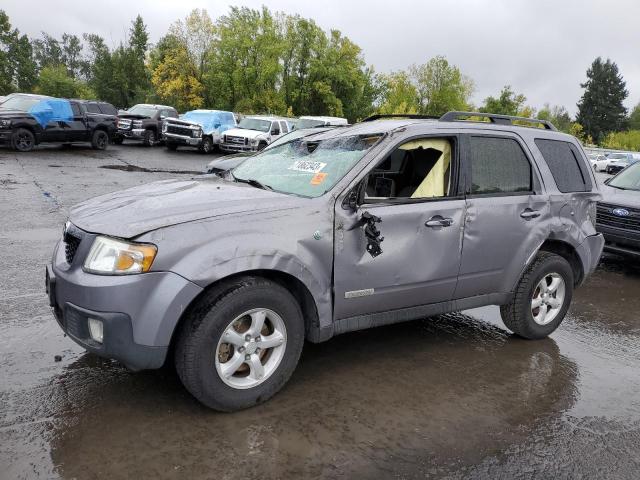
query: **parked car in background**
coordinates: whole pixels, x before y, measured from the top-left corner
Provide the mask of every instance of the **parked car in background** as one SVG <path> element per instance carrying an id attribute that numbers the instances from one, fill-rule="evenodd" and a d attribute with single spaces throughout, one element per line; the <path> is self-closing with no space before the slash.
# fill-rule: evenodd
<path id="1" fill-rule="evenodd" d="M 114 107 L 103 102 L 63 99 L 31 94 L 16 94 L 5 100 L 0 106 L 0 143 L 11 146 L 14 150 L 25 152 L 42 143 L 54 143 L 67 144 L 89 142 L 94 149 L 105 150 L 115 134 L 117 117 L 103 112 L 108 110 L 108 106 L 115 111 Z"/>
<path id="2" fill-rule="evenodd" d="M 202 153 L 210 153 L 214 148 L 220 144 L 222 136 L 226 131 L 235 127 L 236 123 L 235 115 L 230 111 L 208 110 L 201 109 L 187 112 L 178 118 L 170 118 L 163 121 L 162 133 L 168 150 L 175 150 L 180 146 L 186 146 L 197 147 Z"/>
<path id="3" fill-rule="evenodd" d="M 612 153 L 607 157 L 609 161 L 605 169 L 606 173 L 615 174 L 619 172 L 628 166 L 635 162 L 640 161 L 640 154 L 626 153 Z"/>
<path id="4" fill-rule="evenodd" d="M 598 156 L 594 162 L 592 162 L 593 167 L 596 172 L 605 172 L 607 167 L 612 160 L 607 157 L 608 156 L 602 155 L 598 155 Z"/>
<path id="5" fill-rule="evenodd" d="M 121 111 L 119 115 L 118 128 L 117 134 L 114 142 L 118 144 L 122 144 L 124 140 L 131 140 L 142 141 L 143 145 L 148 146 L 152 146 L 160 141 L 163 121 L 168 118 L 177 118 L 178 114 L 177 110 L 170 106 L 150 104 L 137 104 L 125 111 Z"/>
<path id="6" fill-rule="evenodd" d="M 597 163 L 597 162 L 601 161 L 605 161 L 607 158 L 605 155 L 601 154 L 595 154 L 593 153 L 588 155 L 588 157 L 593 169 L 598 172 Z"/>
<path id="7" fill-rule="evenodd" d="M 529 339 L 544 339 L 558 328 L 570 307 L 573 292 L 597 267 L 605 239 L 595 231 L 596 203 L 602 196 L 579 141 L 542 120 L 475 113 L 463 114 L 467 117 L 488 117 L 491 122 L 459 121 L 460 112 L 450 112 L 437 121 L 414 119 L 373 121 L 320 133 L 263 151 L 247 159 L 225 179 L 210 175 L 157 182 L 91 199 L 73 208 L 46 271 L 47 292 L 56 321 L 72 340 L 97 355 L 118 360 L 133 369 L 158 369 L 171 360 L 185 388 L 206 406 L 223 411 L 241 410 L 268 400 L 284 386 L 296 368 L 305 341 L 322 342 L 342 333 L 488 305 L 499 305 L 504 324 L 518 336 Z M 516 126 L 513 121 L 546 125 L 544 129 Z"/>
<path id="8" fill-rule="evenodd" d="M 610 252 L 640 258 L 640 162 L 636 162 L 613 177 L 606 180 L 603 189 L 603 198 L 598 204 L 596 229 L 603 234 L 606 242 L 604 249 Z"/>
<path id="9" fill-rule="evenodd" d="M 255 152 L 247 151 L 246 151 L 214 159 L 206 166 L 206 173 L 214 173 L 222 176 L 242 163 L 249 157 L 255 154 Z M 294 130 L 287 134 L 282 136 L 262 150 L 267 150 L 291 142 L 300 138 L 323 132 L 335 127 L 318 127 L 299 130 Z"/>
<path id="10" fill-rule="evenodd" d="M 245 151 L 256 152 L 263 149 L 282 135 L 289 133 L 291 129 L 286 119 L 278 117 L 264 116 L 248 116 L 243 119 L 236 128 L 229 130 L 223 135 L 222 142 L 220 146 L 221 150 L 232 153 Z"/>
<path id="11" fill-rule="evenodd" d="M 300 116 L 296 124 L 295 128 L 301 129 L 324 126 L 345 126 L 349 124 L 346 118 L 325 116 Z"/>

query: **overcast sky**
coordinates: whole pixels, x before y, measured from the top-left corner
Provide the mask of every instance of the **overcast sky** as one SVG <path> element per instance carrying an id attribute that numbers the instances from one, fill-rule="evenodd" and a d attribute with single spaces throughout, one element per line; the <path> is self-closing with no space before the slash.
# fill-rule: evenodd
<path id="1" fill-rule="evenodd" d="M 324 29 L 337 28 L 362 47 L 366 61 L 382 72 L 403 69 L 414 63 L 423 63 L 434 55 L 444 55 L 475 81 L 474 103 L 480 104 L 487 95 L 496 95 L 504 84 L 509 84 L 518 92 L 526 95 L 527 103 L 539 109 L 545 102 L 563 105 L 573 114 L 582 92 L 579 84 L 585 81 L 585 71 L 597 56 L 608 57 L 617 63 L 630 93 L 626 103 L 628 109 L 640 101 L 640 0 L 583 1 L 571 0 L 446 0 L 351 0 L 273 0 L 213 1 L 189 0 L 111 0 L 104 2 L 81 0 L 1 0 L 0 6 L 10 17 L 12 25 L 30 36 L 38 36 L 42 30 L 58 37 L 62 32 L 79 34 L 90 32 L 100 34 L 113 46 L 124 38 L 132 19 L 139 13 L 144 17 L 154 43 L 164 34 L 172 22 L 187 15 L 192 8 L 206 8 L 213 19 L 227 12 L 229 5 L 245 5 L 256 9 L 265 3 L 271 10 L 298 14 L 313 19 Z"/>

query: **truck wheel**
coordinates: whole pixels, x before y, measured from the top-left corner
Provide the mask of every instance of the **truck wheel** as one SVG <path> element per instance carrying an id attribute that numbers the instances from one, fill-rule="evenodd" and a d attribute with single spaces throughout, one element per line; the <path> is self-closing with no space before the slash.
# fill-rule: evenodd
<path id="1" fill-rule="evenodd" d="M 212 152 L 214 147 L 212 139 L 209 137 L 204 137 L 200 146 L 199 145 L 199 150 L 203 153 L 207 154 Z"/>
<path id="2" fill-rule="evenodd" d="M 19 128 L 12 134 L 12 147 L 16 150 L 22 152 L 26 152 L 30 151 L 34 148 L 35 144 L 35 138 L 33 134 L 30 130 L 23 128 Z"/>
<path id="3" fill-rule="evenodd" d="M 149 129 L 148 129 L 144 131 L 143 141 L 143 145 L 149 147 L 153 146 L 155 144 L 156 140 L 156 134 L 153 130 Z"/>
<path id="4" fill-rule="evenodd" d="M 108 147 L 109 139 L 108 134 L 103 130 L 95 130 L 92 136 L 91 144 L 93 149 L 100 150 L 104 150 Z"/>
<path id="5" fill-rule="evenodd" d="M 209 408 L 227 412 L 247 408 L 264 402 L 280 390 L 292 374 L 298 362 L 304 341 L 304 323 L 301 309 L 293 296 L 283 287 L 269 280 L 253 277 L 245 277 L 233 283 L 227 283 L 211 290 L 190 311 L 181 327 L 176 345 L 175 358 L 176 370 L 186 389 L 198 400 Z"/>
<path id="6" fill-rule="evenodd" d="M 517 335 L 529 339 L 538 339 L 546 337 L 558 327 L 564 318 L 570 305 L 574 286 L 574 278 L 572 269 L 568 262 L 563 257 L 549 252 L 541 251 L 527 268 L 519 282 L 511 302 L 500 307 L 501 316 L 506 326 Z"/>
<path id="7" fill-rule="evenodd" d="M 258 151 L 260 151 L 267 147 L 267 143 L 263 141 L 260 141 L 258 145 Z"/>

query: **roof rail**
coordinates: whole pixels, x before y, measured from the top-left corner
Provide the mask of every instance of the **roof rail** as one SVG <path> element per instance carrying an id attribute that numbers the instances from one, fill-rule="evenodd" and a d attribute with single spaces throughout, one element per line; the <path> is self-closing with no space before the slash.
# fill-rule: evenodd
<path id="1" fill-rule="evenodd" d="M 362 120 L 362 122 L 366 122 L 378 120 L 383 119 L 391 119 L 395 118 L 400 119 L 441 119 L 437 116 L 428 115 L 414 114 L 374 114 Z"/>
<path id="2" fill-rule="evenodd" d="M 475 112 L 451 111 L 441 116 L 439 120 L 443 122 L 464 121 L 471 121 L 469 120 L 460 120 L 460 117 L 480 117 L 489 119 L 491 123 L 503 125 L 514 125 L 514 121 L 524 122 L 532 124 L 536 124 L 543 125 L 545 129 L 555 131 L 558 129 L 550 122 L 546 120 L 498 114 Z"/>

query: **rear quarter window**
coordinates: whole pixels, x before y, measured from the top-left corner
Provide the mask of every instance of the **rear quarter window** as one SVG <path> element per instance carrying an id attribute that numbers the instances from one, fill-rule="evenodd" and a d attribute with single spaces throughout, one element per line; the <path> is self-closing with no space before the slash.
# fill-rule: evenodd
<path id="1" fill-rule="evenodd" d="M 115 107 L 110 104 L 106 103 L 99 103 L 98 105 L 102 113 L 108 115 L 117 115 L 117 111 Z"/>
<path id="2" fill-rule="evenodd" d="M 535 139 L 535 144 L 540 151 L 552 174 L 559 191 L 564 193 L 571 192 L 582 192 L 591 190 L 591 182 L 587 171 L 581 156 L 577 149 L 572 143 L 564 141 L 544 139 Z"/>
<path id="3" fill-rule="evenodd" d="M 98 114 L 102 113 L 99 108 L 98 104 L 94 103 L 87 103 L 85 104 L 86 106 L 87 112 L 90 113 Z"/>

